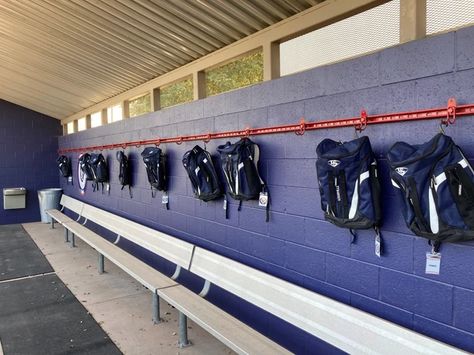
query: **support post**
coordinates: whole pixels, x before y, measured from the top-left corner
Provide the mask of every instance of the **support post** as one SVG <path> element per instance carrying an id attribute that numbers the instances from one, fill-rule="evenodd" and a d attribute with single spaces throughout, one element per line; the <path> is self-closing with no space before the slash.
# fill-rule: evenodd
<path id="1" fill-rule="evenodd" d="M 107 124 L 108 122 L 108 112 L 107 108 L 105 108 L 101 110 L 101 124 L 102 126 Z"/>
<path id="2" fill-rule="evenodd" d="M 86 129 L 90 129 L 91 127 L 91 115 L 89 114 L 88 113 L 85 117 L 86 125 Z"/>
<path id="3" fill-rule="evenodd" d="M 187 332 L 187 318 L 185 314 L 181 312 L 179 312 L 179 335 L 178 346 L 179 348 L 183 348 L 188 346 L 191 345 L 188 339 Z"/>
<path id="4" fill-rule="evenodd" d="M 400 0 L 400 43 L 404 43 L 406 42 L 423 38 L 426 36 L 426 0 Z"/>
<path id="5" fill-rule="evenodd" d="M 62 125 L 63 131 L 63 136 L 67 135 L 68 133 L 67 128 L 67 124 L 63 124 L 65 125 Z"/>
<path id="6" fill-rule="evenodd" d="M 151 110 L 153 112 L 157 111 L 161 109 L 160 94 L 160 90 L 159 88 L 155 88 L 150 91 Z"/>
<path id="7" fill-rule="evenodd" d="M 198 71 L 193 73 L 193 98 L 194 100 L 198 100 L 206 97 L 205 75 L 205 71 Z"/>
<path id="8" fill-rule="evenodd" d="M 54 229 L 54 220 L 51 216 L 51 229 Z"/>
<path id="9" fill-rule="evenodd" d="M 65 234 L 65 242 L 68 242 L 69 240 L 68 229 L 66 228 L 64 228 Z"/>
<path id="10" fill-rule="evenodd" d="M 159 297 L 155 290 L 152 296 L 152 320 L 154 324 L 158 324 L 161 322 L 160 315 L 160 306 Z"/>
<path id="11" fill-rule="evenodd" d="M 263 80 L 266 81 L 278 78 L 280 77 L 280 46 L 278 42 L 267 42 L 263 44 Z"/>
<path id="12" fill-rule="evenodd" d="M 123 119 L 127 119 L 130 118 L 129 101 L 130 100 L 126 100 L 122 101 L 122 115 Z"/>
<path id="13" fill-rule="evenodd" d="M 104 255 L 100 253 L 98 255 L 98 273 L 103 275 L 105 267 L 104 266 L 105 262 L 104 259 Z"/>
<path id="14" fill-rule="evenodd" d="M 73 123 L 73 132 L 70 133 L 74 133 L 78 132 L 78 120 L 74 120 Z"/>
<path id="15" fill-rule="evenodd" d="M 71 248 L 74 248 L 75 246 L 75 235 L 76 234 L 72 233 L 71 238 Z"/>

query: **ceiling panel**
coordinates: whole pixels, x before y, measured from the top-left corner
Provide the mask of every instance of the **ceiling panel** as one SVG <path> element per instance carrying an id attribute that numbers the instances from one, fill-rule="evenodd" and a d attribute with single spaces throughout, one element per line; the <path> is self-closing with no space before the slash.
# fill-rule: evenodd
<path id="1" fill-rule="evenodd" d="M 0 98 L 4 99 L 59 119 L 69 116 L 90 106 L 146 82 L 306 9 L 321 1 L 313 0 L 90 0 L 0 0 Z"/>

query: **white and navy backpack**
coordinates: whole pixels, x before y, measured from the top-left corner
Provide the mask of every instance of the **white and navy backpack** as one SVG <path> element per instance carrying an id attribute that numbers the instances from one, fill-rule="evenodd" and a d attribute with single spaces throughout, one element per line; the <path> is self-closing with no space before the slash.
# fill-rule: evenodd
<path id="1" fill-rule="evenodd" d="M 387 157 L 390 165 L 392 184 L 398 190 L 403 201 L 403 213 L 407 225 L 415 234 L 433 240 L 434 251 L 438 253 L 440 242 L 453 242 L 474 239 L 474 171 L 461 150 L 450 137 L 440 133 L 426 143 L 418 145 L 412 145 L 402 142 L 395 143 L 388 152 Z"/>
<path id="2" fill-rule="evenodd" d="M 382 252 L 381 238 L 379 231 L 381 220 L 380 191 L 380 185 L 377 172 L 377 163 L 368 137 L 364 136 L 348 142 L 339 142 L 329 139 L 323 140 L 317 147 L 316 151 L 318 158 L 316 164 L 321 200 L 321 206 L 326 220 L 340 227 L 349 229 L 351 233 L 355 238 L 354 230 L 374 228 L 376 233 L 375 250 L 378 257 Z"/>
<path id="3" fill-rule="evenodd" d="M 219 154 L 222 172 L 225 178 L 226 186 L 227 191 L 232 198 L 239 201 L 239 205 L 238 210 L 240 210 L 242 201 L 253 200 L 259 200 L 259 206 L 266 208 L 266 222 L 269 222 L 269 209 L 270 199 L 268 189 L 265 183 L 259 174 L 258 165 L 260 155 L 260 151 L 258 145 L 248 138 L 243 138 L 234 144 L 228 143 L 218 146 L 217 150 Z M 227 217 L 227 196 L 225 196 L 224 204 L 226 211 L 226 219 Z"/>

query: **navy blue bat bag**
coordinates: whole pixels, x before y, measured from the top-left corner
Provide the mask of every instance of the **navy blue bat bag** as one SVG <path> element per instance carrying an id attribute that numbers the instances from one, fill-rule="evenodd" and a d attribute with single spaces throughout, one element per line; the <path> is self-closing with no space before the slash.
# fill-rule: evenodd
<path id="1" fill-rule="evenodd" d="M 434 241 L 435 251 L 438 251 L 441 242 L 453 242 L 474 239 L 474 171 L 460 148 L 456 146 L 451 137 L 440 133 L 426 143 L 418 145 L 412 145 L 402 142 L 395 143 L 390 149 L 387 156 L 390 165 L 392 184 L 398 191 L 403 201 L 403 213 L 407 225 L 416 235 L 424 237 Z"/>
<path id="2" fill-rule="evenodd" d="M 375 246 L 375 252 L 379 257 L 382 252 L 381 238 L 379 231 L 381 220 L 380 187 L 377 170 L 377 163 L 368 137 L 364 136 L 348 142 L 339 142 L 329 139 L 323 140 L 317 147 L 316 151 L 318 158 L 316 164 L 321 200 L 321 206 L 326 220 L 340 227 L 349 229 L 355 238 L 355 229 L 365 229 L 374 228 L 376 233 Z"/>
<path id="3" fill-rule="evenodd" d="M 380 197 L 380 186 L 377 174 L 377 164 L 368 137 L 362 137 L 351 141 L 342 143 L 329 139 L 323 140 L 317 147 L 318 158 L 316 163 L 321 199 L 321 207 L 325 214 L 325 219 L 340 227 L 355 229 L 367 229 L 379 225 L 381 220 Z"/>

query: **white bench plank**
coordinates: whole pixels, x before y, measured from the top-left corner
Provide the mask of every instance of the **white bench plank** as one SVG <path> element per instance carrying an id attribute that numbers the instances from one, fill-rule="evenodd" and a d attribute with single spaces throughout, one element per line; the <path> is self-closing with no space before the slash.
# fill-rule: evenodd
<path id="1" fill-rule="evenodd" d="M 59 223 L 62 224 L 68 222 L 72 222 L 73 220 L 69 217 L 63 213 L 59 211 L 54 209 L 50 209 L 45 211 L 48 215 Z"/>
<path id="2" fill-rule="evenodd" d="M 70 197 L 64 194 L 61 197 L 60 204 L 71 211 L 75 212 L 76 214 L 81 215 L 83 210 L 84 204 L 83 202 Z"/>
<path id="3" fill-rule="evenodd" d="M 194 246 L 189 243 L 152 229 L 111 213 L 89 205 L 85 205 L 82 214 L 82 216 L 127 239 L 156 254 L 186 269 L 190 268 L 189 267 Z"/>
<path id="4" fill-rule="evenodd" d="M 72 221 L 73 222 L 67 222 L 63 225 L 81 239 L 102 254 L 108 259 L 122 269 L 149 289 L 154 292 L 158 289 L 178 285 L 175 281 L 163 275 L 159 272 L 120 248 L 112 244 L 87 228 L 76 222 Z"/>
<path id="5" fill-rule="evenodd" d="M 393 354 L 462 354 L 460 350 L 352 307 L 341 303 L 280 279 L 227 258 L 197 247 L 195 251 L 190 271 L 204 278 L 230 292 L 271 313 L 321 339 L 351 354 L 362 353 Z"/>
<path id="6" fill-rule="evenodd" d="M 172 305 L 233 350 L 240 354 L 291 354 L 290 352 L 267 338 L 201 297 L 189 290 L 183 286 L 179 286 L 158 290 L 158 295 Z"/>

